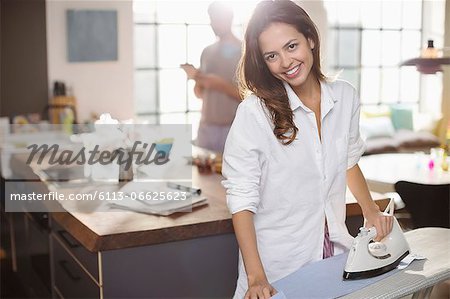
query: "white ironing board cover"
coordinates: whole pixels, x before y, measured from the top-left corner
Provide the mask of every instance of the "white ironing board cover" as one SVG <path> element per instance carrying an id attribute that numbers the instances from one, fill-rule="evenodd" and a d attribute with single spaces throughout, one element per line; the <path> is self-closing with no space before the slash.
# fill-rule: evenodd
<path id="1" fill-rule="evenodd" d="M 342 274 L 347 258 L 347 253 L 307 265 L 284 278 L 273 283 L 274 287 L 288 299 L 313 298 L 334 298 L 343 296 L 347 299 L 354 298 L 395 298 L 407 295 L 419 290 L 433 285 L 439 282 L 450 278 L 450 230 L 441 228 L 425 228 L 407 232 L 405 235 L 410 245 L 412 252 L 417 253 L 428 259 L 412 262 L 407 268 L 402 270 L 396 269 L 377 277 L 359 280 L 343 281 Z"/>
<path id="2" fill-rule="evenodd" d="M 377 298 L 395 298 L 402 297 L 432 286 L 442 281 L 450 279 L 450 229 L 440 228 L 433 228 L 422 228 L 406 232 L 405 236 L 410 246 L 412 252 L 419 254 L 427 258 L 427 260 L 415 261 L 409 265 L 406 269 L 399 271 L 393 275 L 368 287 L 342 297 L 342 299 Z"/>

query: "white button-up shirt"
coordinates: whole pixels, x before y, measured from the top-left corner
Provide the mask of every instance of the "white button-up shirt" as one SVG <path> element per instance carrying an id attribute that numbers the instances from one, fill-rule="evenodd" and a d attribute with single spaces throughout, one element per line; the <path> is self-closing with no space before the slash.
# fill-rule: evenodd
<path id="1" fill-rule="evenodd" d="M 269 282 L 275 281 L 295 271 L 307 263 L 322 259 L 324 238 L 325 218 L 328 223 L 330 238 L 335 248 L 335 254 L 339 254 L 351 246 L 352 241 L 345 224 L 345 212 L 346 171 L 357 163 L 365 148 L 359 133 L 360 102 L 356 92 L 350 84 L 339 80 L 333 82 L 321 82 L 321 141 L 319 136 L 314 112 L 304 105 L 289 85 L 285 85 L 298 133 L 296 139 L 289 145 L 282 145 L 273 133 L 273 124 L 263 103 L 254 95 L 248 97 L 239 106 L 226 142 L 223 165 L 224 186 L 227 190 L 227 204 L 232 214 L 245 210 L 253 212 L 259 254 Z M 239 261 L 239 277 L 235 298 L 242 298 L 247 288 L 247 279 L 241 255 Z"/>

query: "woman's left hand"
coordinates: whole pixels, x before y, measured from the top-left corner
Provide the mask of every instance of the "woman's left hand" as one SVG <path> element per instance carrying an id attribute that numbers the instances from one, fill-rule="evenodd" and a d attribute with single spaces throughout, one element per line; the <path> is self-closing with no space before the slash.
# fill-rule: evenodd
<path id="1" fill-rule="evenodd" d="M 393 224 L 393 216 L 382 213 L 378 207 L 369 211 L 363 212 L 366 222 L 365 226 L 368 228 L 372 227 L 376 227 L 377 235 L 374 241 L 380 241 L 391 232 Z"/>

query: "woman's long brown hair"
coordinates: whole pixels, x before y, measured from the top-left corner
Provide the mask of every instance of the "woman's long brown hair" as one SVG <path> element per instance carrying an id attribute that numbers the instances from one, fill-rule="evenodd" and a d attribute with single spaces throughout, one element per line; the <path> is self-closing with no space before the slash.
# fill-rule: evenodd
<path id="1" fill-rule="evenodd" d="M 263 1 L 258 4 L 247 26 L 245 34 L 245 39 L 243 55 L 239 64 L 238 70 L 239 86 L 242 97 L 251 92 L 261 99 L 269 111 L 274 127 L 273 131 L 276 137 L 285 145 L 290 144 L 296 137 L 298 130 L 293 120 L 293 112 L 290 106 L 287 94 L 282 81 L 271 74 L 260 51 L 258 40 L 261 33 L 272 23 L 283 23 L 292 25 L 307 38 L 311 39 L 314 43 L 313 56 L 313 64 L 311 70 L 312 75 L 319 80 L 325 79 L 320 66 L 320 41 L 318 31 L 315 25 L 306 12 L 299 6 L 288 0 L 276 0 L 272 1 Z"/>

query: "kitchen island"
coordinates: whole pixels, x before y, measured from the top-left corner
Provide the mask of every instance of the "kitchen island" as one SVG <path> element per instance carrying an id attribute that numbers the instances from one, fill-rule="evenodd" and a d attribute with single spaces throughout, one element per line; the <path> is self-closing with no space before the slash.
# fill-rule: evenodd
<path id="1" fill-rule="evenodd" d="M 74 298 L 195 297 L 229 297 L 233 294 L 237 277 L 237 263 L 238 249 L 225 199 L 225 191 L 220 184 L 221 176 L 217 174 L 200 176 L 193 167 L 193 184 L 202 189 L 202 193 L 208 200 L 208 204 L 197 208 L 188 213 L 177 213 L 170 216 L 157 216 L 125 211 L 97 212 L 49 212 L 49 233 L 50 259 L 52 270 L 52 291 L 56 297 Z M 16 180 L 15 184 L 19 192 L 49 192 L 49 183 L 41 182 L 39 178 L 25 162 L 26 157 L 18 155 L 11 158 L 11 168 L 15 173 L 15 178 L 21 177 L 24 181 Z M 26 190 L 31 187 L 35 190 Z"/>
<path id="2" fill-rule="evenodd" d="M 202 189 L 202 194 L 208 198 L 208 205 L 196 208 L 191 213 L 178 213 L 165 217 L 125 211 L 105 212 L 53 212 L 49 214 L 49 225 L 40 236 L 48 241 L 51 270 L 51 289 L 54 297 L 69 298 L 132 298 L 189 297 L 228 298 L 232 296 L 237 278 L 237 268 L 238 248 L 233 231 L 231 217 L 226 206 L 225 191 L 219 182 L 224 178 L 217 174 L 201 175 L 193 168 L 193 184 Z M 49 192 L 48 184 L 40 181 L 40 179 L 25 162 L 25 157 L 19 155 L 12 157 L 11 166 L 16 176 L 28 180 L 34 180 L 33 185 L 26 181 L 16 181 L 17 188 L 23 192 Z M 353 216 L 360 216 L 360 211 L 354 199 L 350 195 L 347 199 L 347 214 Z M 387 203 L 387 199 L 378 194 L 373 194 L 382 209 Z M 35 217 L 27 216 L 28 222 L 33 223 Z M 34 190 L 25 190 L 32 185 Z M 28 215 L 35 214 L 24 211 Z"/>

